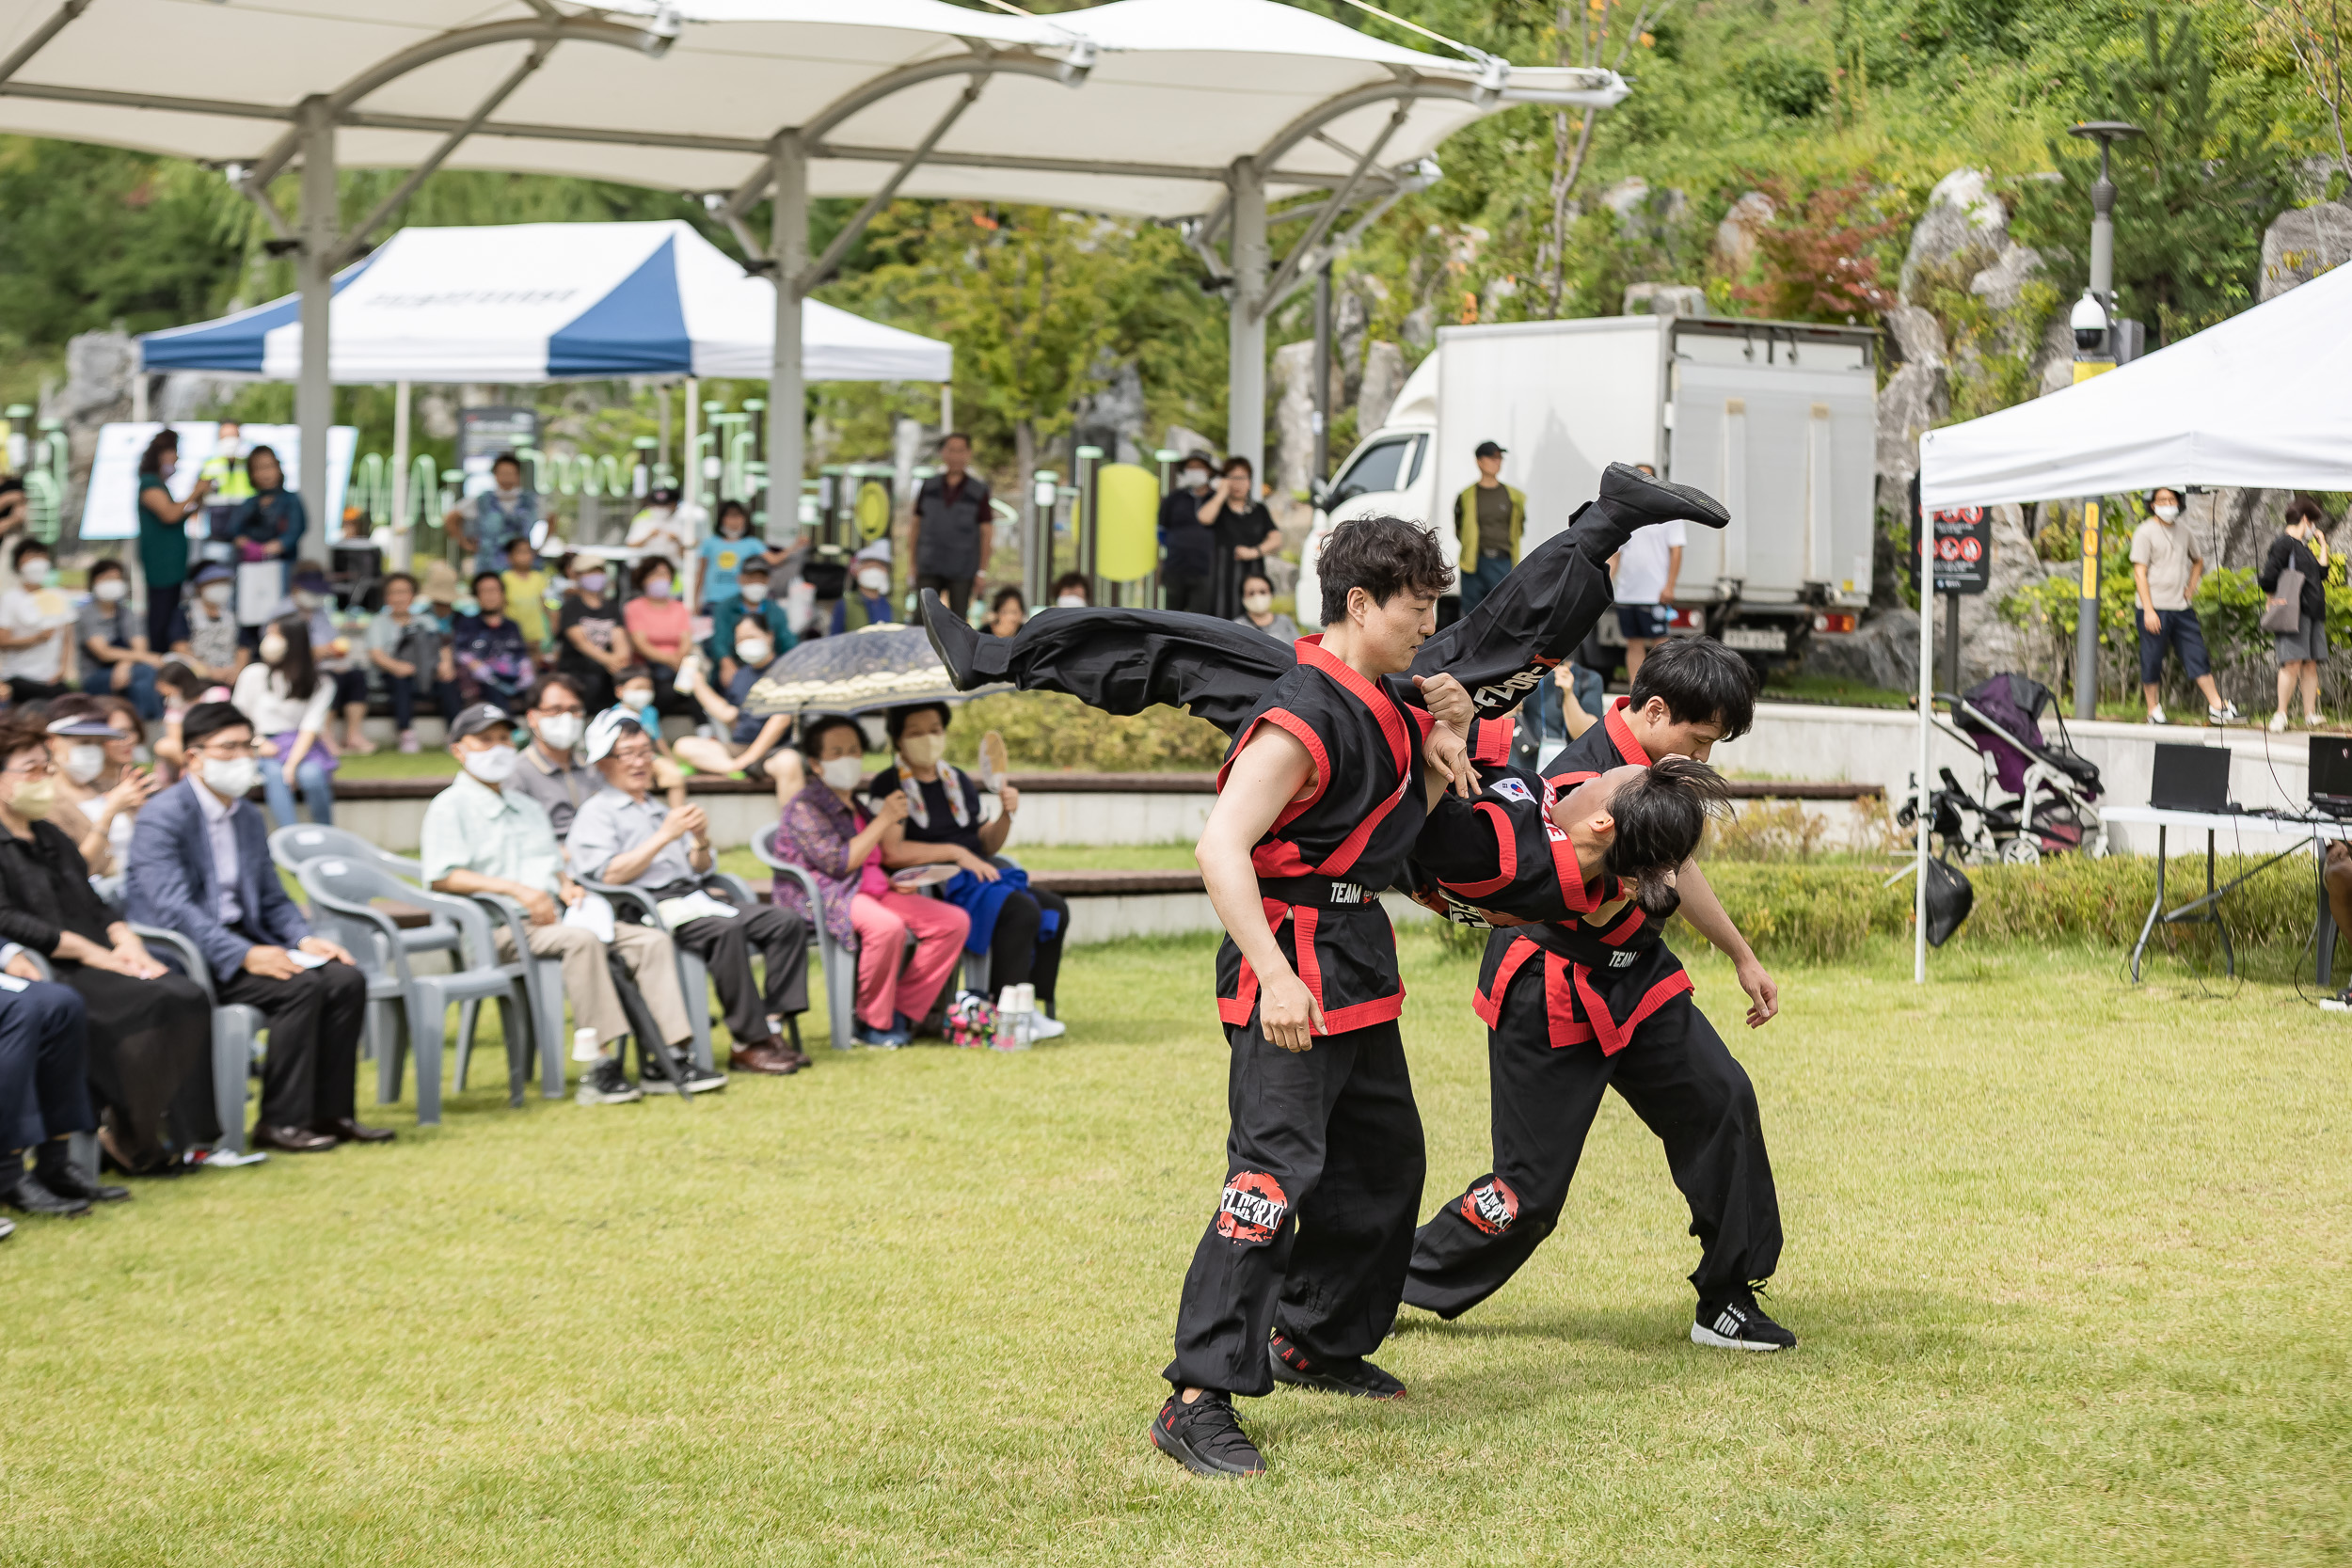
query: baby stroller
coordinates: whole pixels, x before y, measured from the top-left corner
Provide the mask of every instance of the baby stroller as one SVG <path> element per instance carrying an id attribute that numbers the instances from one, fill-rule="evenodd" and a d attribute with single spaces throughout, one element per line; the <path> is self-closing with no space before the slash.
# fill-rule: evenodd
<path id="1" fill-rule="evenodd" d="M 1999 673 L 1963 695 L 1935 694 L 1950 714 L 1951 723 L 1938 720 L 1938 727 L 1979 751 L 1985 768 L 1979 800 L 1971 798 L 1945 769 L 1946 791 L 1964 826 L 1955 845 L 1963 855 L 2032 864 L 2044 855 L 2076 850 L 2096 858 L 2106 851 L 2105 831 L 2096 804 L 2103 788 L 2098 769 L 2074 750 L 2050 689 L 2022 673 Z M 2044 737 L 2041 721 L 2046 708 L 2058 726 L 2055 744 Z"/>

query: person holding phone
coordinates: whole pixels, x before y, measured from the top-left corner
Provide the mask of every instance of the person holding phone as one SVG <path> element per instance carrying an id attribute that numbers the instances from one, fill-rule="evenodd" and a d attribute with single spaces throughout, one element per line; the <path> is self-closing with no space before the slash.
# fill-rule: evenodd
<path id="1" fill-rule="evenodd" d="M 180 437 L 167 424 L 153 436 L 139 460 L 136 489 L 138 551 L 148 592 L 147 636 L 151 649 L 171 646 L 170 632 L 189 574 L 188 519 L 201 511 L 215 485 L 209 478 L 200 478 L 185 502 L 172 498 L 167 483 L 177 467 Z"/>

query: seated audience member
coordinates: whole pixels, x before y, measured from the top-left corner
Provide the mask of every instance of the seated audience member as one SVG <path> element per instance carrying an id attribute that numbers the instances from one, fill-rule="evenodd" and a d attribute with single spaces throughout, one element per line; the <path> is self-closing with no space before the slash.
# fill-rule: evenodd
<path id="1" fill-rule="evenodd" d="M 153 752 L 167 784 L 176 780 L 183 753 L 181 733 L 186 712 L 212 692 L 217 692 L 221 701 L 227 698 L 228 689 L 213 685 L 176 657 L 167 659 L 157 673 L 157 689 L 164 702 L 163 721 L 153 742 Z"/>
<path id="2" fill-rule="evenodd" d="M 54 584 L 51 547 L 36 539 L 19 541 L 10 557 L 18 582 L 0 594 L 0 677 L 5 677 L 12 703 L 20 705 L 62 696 L 77 687 L 79 663 L 73 632 L 79 619 L 71 602 Z"/>
<path id="3" fill-rule="evenodd" d="M 174 613 L 170 633 L 170 651 L 208 684 L 230 686 L 250 659 L 251 652 L 242 644 L 234 606 L 236 572 L 225 562 L 209 562 L 198 569 L 192 580 L 193 595 L 183 599 Z"/>
<path id="4" fill-rule="evenodd" d="M 1034 984 L 1041 1010 L 1052 1012 L 1069 907 L 1059 895 L 1028 886 L 1026 874 L 1011 862 L 997 858 L 1019 808 L 1019 792 L 1007 783 L 997 790 L 1001 811 L 992 822 L 981 823 L 979 784 L 944 760 L 949 710 L 942 704 L 891 709 L 885 724 L 897 753 L 895 765 L 875 777 L 868 792 L 878 804 L 896 793 L 907 800 L 907 816 L 883 834 L 881 860 L 888 869 L 943 863 L 959 866 L 959 875 L 940 887 L 943 895 L 969 915 L 968 950 L 990 952 L 990 987 Z M 1064 1034 L 1061 1022 L 1047 1015 L 1036 1021 L 1039 1038 Z"/>
<path id="5" fill-rule="evenodd" d="M 711 535 L 701 542 L 694 551 L 699 562 L 695 612 L 707 613 L 739 595 L 740 566 L 760 553 L 763 543 L 750 536 L 750 515 L 744 501 L 727 499 L 720 503 Z"/>
<path id="6" fill-rule="evenodd" d="M 93 1201 L 128 1196 L 126 1190 L 86 1182 L 68 1159 L 69 1136 L 96 1129 L 87 1088 L 85 1007 L 79 996 L 65 985 L 39 980 L 40 970 L 21 952 L 21 943 L 0 945 L 0 971 L 10 976 L 12 989 L 0 987 L 0 1206 L 31 1214 L 73 1218 L 87 1212 Z M 34 1167 L 27 1172 L 22 1158 L 27 1149 L 35 1150 Z M 0 1239 L 13 1232 L 13 1222 L 0 1219 Z"/>
<path id="7" fill-rule="evenodd" d="M 1052 586 L 1053 608 L 1080 608 L 1091 606 L 1090 581 L 1086 575 L 1073 571 L 1057 578 Z"/>
<path id="8" fill-rule="evenodd" d="M 891 566 L 886 540 L 861 548 L 852 562 L 851 581 L 844 596 L 834 605 L 829 634 L 837 636 L 873 625 L 898 622 L 899 616 L 891 599 Z"/>
<path id="9" fill-rule="evenodd" d="M 1273 590 L 1271 579 L 1260 569 L 1251 567 L 1244 570 L 1239 583 L 1243 613 L 1234 618 L 1234 624 L 1263 632 L 1287 647 L 1295 643 L 1300 635 L 1292 616 L 1275 613 L 1272 608 Z"/>
<path id="10" fill-rule="evenodd" d="M 506 550 L 506 569 L 501 575 L 506 616 L 520 629 L 526 645 L 534 659 L 543 661 L 550 640 L 547 598 L 550 584 L 549 575 L 538 565 L 538 555 L 529 537 L 518 537 L 510 541 Z"/>
<path id="11" fill-rule="evenodd" d="M 991 599 L 987 630 L 999 637 L 1009 638 L 1018 632 L 1028 617 L 1023 592 L 1016 586 L 1007 586 L 997 590 Z"/>
<path id="12" fill-rule="evenodd" d="M 656 704 L 662 713 L 691 714 L 693 705 L 676 689 L 677 672 L 687 647 L 692 619 L 686 604 L 675 596 L 675 570 L 665 559 L 651 556 L 638 562 L 634 578 L 639 594 L 623 607 L 622 617 L 634 662 L 653 678 Z M 626 679 L 616 675 L 616 685 Z"/>
<path id="13" fill-rule="evenodd" d="M 131 765 L 139 732 L 136 718 L 124 703 L 119 712 L 110 712 L 98 698 L 78 695 L 43 705 L 41 711 L 55 771 L 56 800 L 48 820 L 72 842 L 94 877 L 111 877 L 121 871 L 137 810 L 156 787 L 151 771 Z"/>
<path id="14" fill-rule="evenodd" d="M 400 752 L 414 754 L 421 749 L 412 727 L 418 699 L 430 693 L 445 720 L 453 716 L 461 705 L 453 677 L 454 668 L 443 633 L 432 617 L 417 609 L 418 581 L 406 572 L 394 572 L 384 580 L 382 610 L 370 621 L 366 637 L 367 657 L 384 680 L 393 712 Z"/>
<path id="15" fill-rule="evenodd" d="M 673 942 L 702 958 L 717 987 L 734 1046 L 733 1066 L 747 1070 L 776 1072 L 811 1065 L 797 1044 L 799 1015 L 806 1011 L 806 925 L 800 917 L 771 906 L 743 908 L 723 883 L 704 880 L 716 865 L 704 812 L 698 806 L 670 806 L 650 799 L 656 753 L 639 721 L 624 712 L 609 710 L 590 723 L 585 754 L 611 787 L 582 803 L 566 843 L 575 876 L 643 889 L 662 905 Z M 756 950 L 767 965 L 764 993 L 753 981 L 752 958 Z"/>
<path id="16" fill-rule="evenodd" d="M 335 694 L 334 682 L 317 669 L 305 618 L 290 613 L 263 626 L 259 647 L 260 659 L 239 674 L 230 700 L 252 724 L 265 800 L 278 827 L 296 824 L 294 785 L 298 785 L 315 824 L 331 825 L 333 817 L 333 779 L 338 761 L 324 738 Z"/>
<path id="17" fill-rule="evenodd" d="M 523 752 L 510 785 L 537 802 L 546 813 L 558 842 L 566 839 L 580 805 L 605 786 L 601 776 L 580 762 L 576 752 L 585 732 L 588 712 L 587 700 L 575 677 L 560 673 L 540 677 L 528 699 L 524 720 L 533 740 Z"/>
<path id="18" fill-rule="evenodd" d="M 800 754 L 785 743 L 792 726 L 789 715 L 778 714 L 763 719 L 742 711 L 752 689 L 778 655 L 762 623 L 746 617 L 736 623 L 734 655 L 727 662 L 734 672 L 722 693 L 697 673 L 691 691 L 711 721 L 726 733 L 726 739 L 699 736 L 681 737 L 675 745 L 675 759 L 701 771 L 723 776 L 760 768 L 777 783 L 780 808 L 798 793 L 803 782 Z"/>
<path id="19" fill-rule="evenodd" d="M 0 720 L 0 937 L 47 957 L 58 981 L 77 991 L 87 1007 L 88 1081 L 104 1117 L 99 1139 L 109 1157 L 125 1172 L 147 1175 L 172 1164 L 163 1139 L 165 1117 L 192 1075 L 210 1082 L 211 1014 L 199 984 L 155 960 L 129 927 L 109 911 L 90 886 L 88 866 L 70 837 L 48 818 L 57 800 L 50 735 L 37 721 L 12 716 Z M 207 1126 L 202 1142 L 217 1134 Z"/>
<path id="20" fill-rule="evenodd" d="M 536 675 L 535 659 L 520 627 L 505 614 L 505 583 L 501 574 L 486 571 L 476 574 L 471 585 L 478 608 L 476 613 L 456 615 L 452 629 L 452 645 L 461 693 L 469 704 L 490 703 L 509 710 L 519 709 Z"/>
<path id="21" fill-rule="evenodd" d="M 450 750 L 462 769 L 459 778 L 429 803 L 422 822 L 419 853 L 427 883 L 437 891 L 457 895 L 500 894 L 521 903 L 529 922 L 528 942 L 532 954 L 561 958 L 564 989 L 578 1026 L 595 1029 L 600 1047 L 632 1032 L 607 961 L 609 952 L 619 957 L 666 1044 L 680 1047 L 692 1038 L 673 947 L 666 934 L 642 925 L 616 920 L 610 948 L 587 927 L 564 923 L 563 910 L 581 903 L 584 892 L 563 872 L 563 850 L 543 807 L 514 785 L 522 759 L 509 740 L 512 721 L 503 709 L 479 704 L 463 710 L 453 724 Z M 616 1052 L 596 1065 L 582 1099 L 598 1104 L 641 1100 Z M 513 933 L 503 923 L 496 928 L 501 958 L 514 960 Z M 650 1070 L 659 1070 L 656 1054 L 640 1051 Z"/>
<path id="22" fill-rule="evenodd" d="M 600 711 L 613 702 L 614 678 L 634 663 L 617 603 L 607 594 L 612 573 L 604 561 L 591 556 L 567 557 L 562 570 L 573 584 L 558 609 L 556 670 L 570 678 L 592 712 Z"/>
<path id="23" fill-rule="evenodd" d="M 262 816 L 244 797 L 260 777 L 252 722 L 230 703 L 203 703 L 183 721 L 184 780 L 154 797 L 140 813 L 132 844 L 127 903 L 132 923 L 176 930 L 193 942 L 208 962 L 220 1003 L 253 1005 L 265 1016 L 269 1037 L 255 1143 L 289 1152 L 325 1151 L 344 1141 L 383 1142 L 394 1133 L 362 1125 L 355 1117 L 356 1060 L 366 1000 L 366 979 L 341 945 L 311 933 L 269 858 Z"/>
<path id="24" fill-rule="evenodd" d="M 711 605 L 712 633 L 700 646 L 711 665 L 719 671 L 717 684 L 723 690 L 731 683 L 735 673 L 736 628 L 747 619 L 763 629 L 777 656 L 791 650 L 797 642 L 786 608 L 771 593 L 771 570 L 764 556 L 754 555 L 739 570 L 736 594 Z"/>
<path id="25" fill-rule="evenodd" d="M 114 693 L 127 698 L 145 720 L 160 718 L 163 705 L 154 689 L 154 676 L 162 657 L 150 649 L 143 617 L 132 610 L 128 598 L 129 583 L 121 562 L 104 558 L 91 566 L 88 578 L 91 598 L 79 610 L 77 631 L 84 670 L 83 691 L 90 693 Z"/>
<path id="26" fill-rule="evenodd" d="M 828 930 L 844 949 L 857 953 L 856 1040 L 891 1049 L 906 1044 L 919 1022 L 928 1017 L 961 956 L 970 918 L 955 905 L 892 888 L 881 859 L 882 836 L 908 815 L 907 795 L 896 791 L 875 802 L 870 816 L 859 808 L 857 792 L 863 778 L 863 733 L 853 720 L 835 714 L 803 718 L 803 743 L 813 777 L 786 810 L 772 842 L 778 856 L 811 872 L 819 887 Z M 811 918 L 804 890 L 795 879 L 779 876 L 774 881 L 774 901 L 804 920 Z M 916 937 L 915 952 L 904 955 L 908 934 Z"/>
<path id="27" fill-rule="evenodd" d="M 372 754 L 376 748 L 363 735 L 368 704 L 367 660 L 336 619 L 334 595 L 326 572 L 315 563 L 303 562 L 294 569 L 291 595 L 294 611 L 304 618 L 318 673 L 334 686 L 332 712 L 344 720 L 344 735 L 339 745 L 341 752 L 355 755 Z"/>

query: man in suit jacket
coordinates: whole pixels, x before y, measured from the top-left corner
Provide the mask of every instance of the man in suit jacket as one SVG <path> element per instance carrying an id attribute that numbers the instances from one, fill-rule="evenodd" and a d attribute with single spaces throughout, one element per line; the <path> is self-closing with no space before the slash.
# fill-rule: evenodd
<path id="1" fill-rule="evenodd" d="M 256 1006 L 268 1019 L 269 1040 L 256 1144 L 293 1152 L 324 1151 L 342 1142 L 389 1141 L 391 1131 L 362 1126 L 355 1117 L 356 1058 L 366 1002 L 366 981 L 344 948 L 311 932 L 277 877 L 259 812 L 245 799 L 258 776 L 250 721 L 231 704 L 209 702 L 190 708 L 182 726 L 186 778 L 143 806 L 133 837 L 127 895 L 131 920 L 176 930 L 192 940 L 208 963 L 220 1002 Z"/>

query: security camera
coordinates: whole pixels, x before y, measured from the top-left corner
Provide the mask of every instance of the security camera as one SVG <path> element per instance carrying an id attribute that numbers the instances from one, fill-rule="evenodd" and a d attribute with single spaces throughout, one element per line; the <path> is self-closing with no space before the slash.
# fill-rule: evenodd
<path id="1" fill-rule="evenodd" d="M 2070 324 L 2078 351 L 2088 353 L 2098 350 L 2104 346 L 2107 336 L 2109 322 L 2105 308 L 2093 293 L 2087 290 L 2071 312 Z"/>

